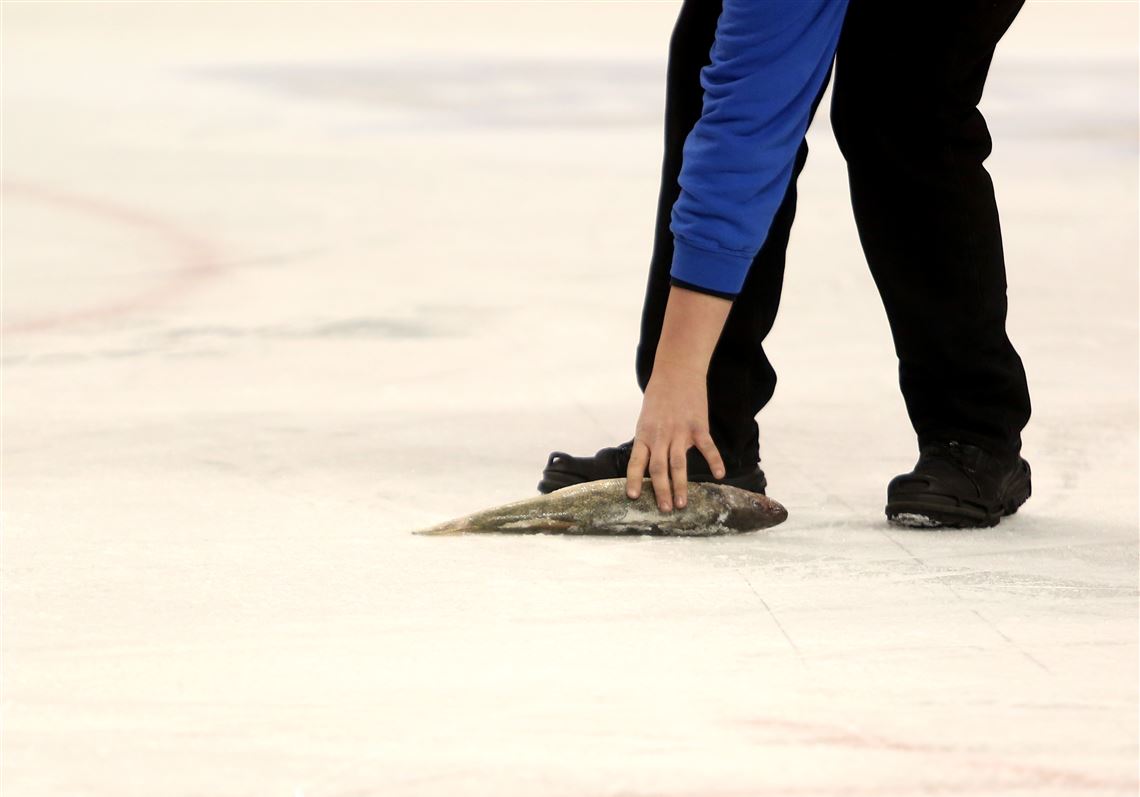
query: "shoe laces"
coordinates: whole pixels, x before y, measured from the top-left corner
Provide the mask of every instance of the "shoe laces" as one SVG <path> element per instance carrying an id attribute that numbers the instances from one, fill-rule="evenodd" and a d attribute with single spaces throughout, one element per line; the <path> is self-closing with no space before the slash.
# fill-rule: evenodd
<path id="1" fill-rule="evenodd" d="M 949 440 L 932 443 L 929 450 L 933 453 L 944 456 L 965 473 L 971 480 L 976 482 L 976 477 L 989 456 L 985 449 L 969 444 L 963 444 L 957 440 Z"/>

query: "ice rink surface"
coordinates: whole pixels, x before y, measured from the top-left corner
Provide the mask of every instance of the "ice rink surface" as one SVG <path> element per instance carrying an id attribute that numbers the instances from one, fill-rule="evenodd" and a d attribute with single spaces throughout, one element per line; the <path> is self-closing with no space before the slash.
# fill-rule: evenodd
<path id="1" fill-rule="evenodd" d="M 998 52 L 985 100 L 1009 266 L 1010 333 L 1028 368 L 1035 412 L 1024 438 L 1036 495 L 996 530 L 933 533 L 890 528 L 882 515 L 886 482 L 917 455 L 901 401 L 887 325 L 856 240 L 843 169 L 823 112 L 812 130 L 781 315 L 768 346 L 782 381 L 760 418 L 763 467 L 790 520 L 767 533 L 720 539 L 421 538 L 410 530 L 533 493 L 549 450 L 587 453 L 630 437 L 640 404 L 633 363 L 660 166 L 665 54 L 678 3 L 3 3 L 3 790 L 6 797 L 204 795 L 595 797 L 749 797 L 753 795 L 1128 795 L 1137 794 L 1137 5 L 1031 0 Z"/>

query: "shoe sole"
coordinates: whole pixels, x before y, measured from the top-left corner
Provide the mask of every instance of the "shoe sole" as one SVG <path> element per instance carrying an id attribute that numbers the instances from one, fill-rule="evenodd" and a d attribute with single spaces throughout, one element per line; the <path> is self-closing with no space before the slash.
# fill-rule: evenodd
<path id="1" fill-rule="evenodd" d="M 693 482 L 721 484 L 747 490 L 762 495 L 766 495 L 766 479 L 758 467 L 753 472 L 740 476 L 726 478 L 718 481 L 712 478 L 710 473 L 709 478 L 699 477 L 690 477 L 689 481 Z M 549 493 L 556 490 L 582 483 L 586 480 L 564 472 L 544 470 L 543 478 L 538 484 L 538 492 L 543 493 Z"/>
<path id="2" fill-rule="evenodd" d="M 1032 494 L 1029 464 L 1025 464 L 1022 477 L 1011 487 L 1010 494 L 1000 503 L 988 506 L 982 504 L 963 502 L 951 496 L 931 494 L 918 498 L 911 498 L 904 501 L 888 501 L 884 511 L 888 520 L 895 525 L 920 529 L 947 528 L 986 528 L 996 526 L 1002 518 L 1016 513 Z"/>

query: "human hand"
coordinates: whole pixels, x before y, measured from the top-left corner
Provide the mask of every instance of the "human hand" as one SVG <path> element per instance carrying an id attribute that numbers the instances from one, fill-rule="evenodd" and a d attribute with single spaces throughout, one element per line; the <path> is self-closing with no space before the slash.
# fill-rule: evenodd
<path id="1" fill-rule="evenodd" d="M 705 374 L 697 371 L 682 371 L 661 369 L 654 371 L 645 391 L 627 472 L 626 495 L 633 500 L 639 497 L 647 465 L 659 509 L 663 512 L 671 512 L 674 504 L 680 509 L 687 505 L 687 450 L 695 445 L 707 460 L 714 476 L 719 479 L 725 476 L 725 466 L 709 432 Z"/>

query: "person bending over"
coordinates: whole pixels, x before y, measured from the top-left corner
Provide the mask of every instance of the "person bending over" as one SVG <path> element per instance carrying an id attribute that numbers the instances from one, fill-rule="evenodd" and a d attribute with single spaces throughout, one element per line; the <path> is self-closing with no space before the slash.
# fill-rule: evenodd
<path id="1" fill-rule="evenodd" d="M 764 0 L 684 0 L 669 48 L 663 165 L 654 241 L 636 356 L 636 376 L 644 397 L 633 439 L 583 458 L 552 451 L 537 489 L 544 493 L 584 481 L 625 476 L 628 496 L 636 498 L 647 473 L 662 512 L 686 506 L 688 481 L 715 482 L 764 493 L 767 485 L 760 463 L 756 415 L 772 397 L 777 377 L 761 346 L 778 310 L 788 238 L 796 207 L 796 180 L 808 156 L 805 134 L 834 68 L 831 121 L 848 169 L 852 203 L 863 251 L 886 310 L 898 359 L 900 385 L 920 452 L 914 469 L 889 481 L 885 514 L 893 521 L 911 525 L 989 526 L 1015 511 L 1030 495 L 1030 467 L 1019 453 L 1031 406 L 1024 368 L 1006 333 L 1006 280 L 1000 229 L 992 182 L 983 165 L 992 143 L 978 106 L 995 47 L 1024 0 Z"/>

